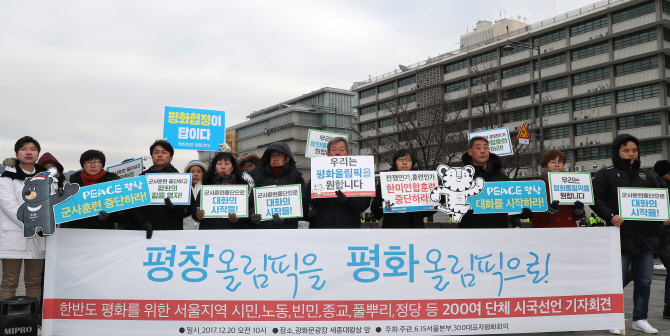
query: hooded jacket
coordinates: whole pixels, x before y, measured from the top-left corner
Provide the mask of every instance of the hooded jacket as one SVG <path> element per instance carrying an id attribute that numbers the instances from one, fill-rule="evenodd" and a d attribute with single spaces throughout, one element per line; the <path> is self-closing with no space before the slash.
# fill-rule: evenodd
<path id="1" fill-rule="evenodd" d="M 58 184 L 59 188 L 63 188 L 65 181 L 65 176 L 63 175 L 64 169 L 62 165 L 58 161 L 51 153 L 47 152 L 43 153 L 37 162 L 37 164 L 41 166 L 45 166 L 45 164 L 51 163 L 55 165 L 57 169 L 57 173 L 55 177 L 58 179 Z"/>
<path id="2" fill-rule="evenodd" d="M 620 158 L 619 151 L 621 145 L 631 141 L 638 143 L 636 138 L 628 134 L 620 134 L 612 141 L 612 158 L 613 166 L 601 168 L 595 175 L 593 182 L 594 204 L 589 206 L 601 218 L 610 223 L 613 217 L 620 214 L 618 206 L 618 187 L 655 188 L 663 187 L 652 172 L 641 168 L 639 159 L 632 161 Z M 620 227 L 621 254 L 626 255 L 637 255 L 639 251 L 638 240 L 642 241 L 654 254 L 659 252 L 659 239 L 658 234 L 661 223 L 645 221 L 625 220 Z"/>
<path id="3" fill-rule="evenodd" d="M 115 223 L 123 219 L 123 215 L 124 211 L 118 211 L 108 214 L 110 215 L 107 219 L 101 220 L 97 215 L 61 224 L 61 227 L 66 228 L 104 229 L 116 229 Z M 98 183 L 103 183 L 121 179 L 117 174 L 110 172 L 106 172 L 99 181 Z M 84 185 L 81 175 L 83 171 L 78 171 L 70 176 L 70 183 L 76 183 L 83 187 Z"/>
<path id="4" fill-rule="evenodd" d="M 304 218 L 308 209 L 308 195 L 305 191 L 305 183 L 301 172 L 297 169 L 295 160 L 288 145 L 281 142 L 275 142 L 268 146 L 264 152 L 258 164 L 249 174 L 254 182 L 254 187 L 275 186 L 297 184 L 301 184 L 303 212 L 304 213 L 300 215 Z M 270 163 L 271 154 L 276 152 L 283 154 L 289 158 L 289 162 L 285 165 L 277 177 L 274 177 Z M 286 229 L 294 229 L 298 227 L 298 222 L 302 218 L 291 218 L 286 220 L 281 224 L 277 224 L 270 220 L 261 222 L 261 225 L 257 228 Z M 251 191 L 249 204 L 251 209 L 254 209 L 253 202 L 255 200 Z"/>

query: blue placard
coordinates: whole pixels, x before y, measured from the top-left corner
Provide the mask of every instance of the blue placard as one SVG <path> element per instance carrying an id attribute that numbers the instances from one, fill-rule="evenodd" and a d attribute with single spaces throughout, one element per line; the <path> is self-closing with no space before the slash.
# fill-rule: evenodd
<path id="1" fill-rule="evenodd" d="M 470 204 L 475 214 L 490 213 L 517 213 L 521 212 L 523 208 L 528 208 L 534 212 L 542 212 L 547 210 L 546 189 L 545 185 L 543 181 L 510 181 L 508 182 L 485 182 L 483 191 L 479 195 L 467 198 L 468 203 Z"/>
<path id="2" fill-rule="evenodd" d="M 54 207 L 54 212 L 56 223 L 57 224 L 99 215 L 100 210 L 109 213 L 150 204 L 151 200 L 146 176 L 134 177 L 96 184 L 85 187 L 81 187 L 78 193 L 70 198 Z"/>
<path id="3" fill-rule="evenodd" d="M 164 114 L 164 130 L 163 137 L 176 149 L 182 149 L 212 151 L 219 151 L 219 145 L 225 143 L 225 111 L 208 110 L 166 106 Z"/>

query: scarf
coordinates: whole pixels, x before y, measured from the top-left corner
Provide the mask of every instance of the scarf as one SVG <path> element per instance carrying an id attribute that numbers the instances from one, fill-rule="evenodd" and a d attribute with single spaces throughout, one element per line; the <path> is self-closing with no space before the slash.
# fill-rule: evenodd
<path id="1" fill-rule="evenodd" d="M 225 175 L 221 175 L 217 172 L 213 180 L 213 184 L 218 185 L 230 185 L 235 184 L 236 180 L 236 176 L 235 174 Z"/>
<path id="2" fill-rule="evenodd" d="M 165 168 L 159 169 L 154 166 L 151 166 L 147 171 L 147 173 L 180 173 L 179 171 L 170 164 L 168 164 Z"/>
<path id="3" fill-rule="evenodd" d="M 277 178 L 281 171 L 282 171 L 283 167 L 272 167 L 272 171 L 275 179 Z"/>
<path id="4" fill-rule="evenodd" d="M 547 169 L 546 167 L 541 169 L 541 175 L 544 181 L 548 181 L 548 167 Z M 563 168 L 562 172 L 567 172 L 567 169 L 565 168 Z"/>
<path id="5" fill-rule="evenodd" d="M 90 185 L 97 184 L 105 174 L 107 172 L 103 169 L 101 172 L 94 176 L 90 176 L 84 171 L 82 171 L 81 176 L 84 186 L 88 186 Z"/>

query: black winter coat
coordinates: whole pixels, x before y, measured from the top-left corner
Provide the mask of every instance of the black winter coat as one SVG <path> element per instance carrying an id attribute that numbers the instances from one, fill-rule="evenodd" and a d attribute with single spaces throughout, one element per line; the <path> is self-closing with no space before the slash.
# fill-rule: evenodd
<path id="1" fill-rule="evenodd" d="M 61 227 L 66 228 L 102 229 L 115 229 L 115 223 L 124 219 L 124 211 L 118 211 L 108 214 L 110 215 L 107 219 L 101 220 L 97 215 L 61 224 Z M 121 179 L 118 175 L 110 172 L 106 172 L 98 183 L 102 183 Z M 70 183 L 77 183 L 82 187 L 84 186 L 82 176 L 81 178 L 82 171 L 78 171 L 70 176 Z"/>
<path id="2" fill-rule="evenodd" d="M 200 206 L 201 202 L 202 190 L 198 195 L 198 196 L 194 203 L 192 200 L 191 206 L 192 218 L 200 223 L 199 229 L 202 230 L 227 229 L 244 229 L 253 228 L 248 218 L 238 218 L 238 221 L 233 223 L 226 218 L 204 218 L 199 220 L 196 213 Z M 247 183 L 240 177 L 236 177 L 235 185 L 247 185 Z M 203 185 L 213 185 L 212 181 L 206 180 L 208 181 L 203 181 Z"/>
<path id="3" fill-rule="evenodd" d="M 601 218 L 611 224 L 611 220 L 614 215 L 619 215 L 618 200 L 618 187 L 653 188 L 663 187 L 654 173 L 644 169 L 640 169 L 640 160 L 636 160 L 631 164 L 630 160 L 624 160 L 619 157 L 619 147 L 634 138 L 627 134 L 619 134 L 612 142 L 612 158 L 613 166 L 602 168 L 596 173 L 593 182 L 594 204 L 589 206 Z M 639 254 L 638 240 L 642 241 L 654 254 L 659 252 L 659 238 L 660 222 L 625 220 L 620 228 L 621 255 L 635 255 Z"/>
<path id="4" fill-rule="evenodd" d="M 339 203 L 336 198 L 326 198 L 310 199 L 309 202 L 316 210 L 316 215 L 310 221 L 309 229 L 318 228 L 316 229 L 327 228 L 360 228 L 361 224 L 361 219 L 360 214 L 370 206 L 371 197 L 350 197 L 350 203 L 346 206 Z M 309 199 L 311 194 L 311 180 L 304 191 Z"/>
<path id="5" fill-rule="evenodd" d="M 373 215 L 376 219 L 383 219 L 382 224 L 382 228 L 386 229 L 395 228 L 425 228 L 424 218 L 432 215 L 436 213 L 436 211 L 423 211 L 417 212 L 395 213 L 383 213 L 383 201 L 381 189 L 381 184 L 376 185 L 376 195 L 373 199 L 370 208 Z"/>

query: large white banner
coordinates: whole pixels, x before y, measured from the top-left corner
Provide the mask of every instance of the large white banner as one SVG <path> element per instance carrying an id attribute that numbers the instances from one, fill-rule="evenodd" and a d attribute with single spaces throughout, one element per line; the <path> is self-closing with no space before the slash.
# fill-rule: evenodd
<path id="1" fill-rule="evenodd" d="M 623 329 L 624 323 L 619 234 L 618 229 L 609 227 L 592 229 L 576 228 L 517 230 L 486 229 L 478 230 L 253 230 L 155 231 L 152 239 L 146 240 L 144 232 L 132 231 L 61 229 L 47 240 L 43 322 L 43 335 L 161 335 L 245 333 L 267 335 L 295 333 L 310 334 L 338 334 L 345 330 L 350 334 L 373 334 L 460 335 L 551 332 L 555 331 Z"/>

